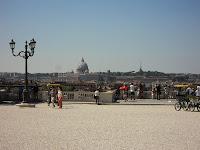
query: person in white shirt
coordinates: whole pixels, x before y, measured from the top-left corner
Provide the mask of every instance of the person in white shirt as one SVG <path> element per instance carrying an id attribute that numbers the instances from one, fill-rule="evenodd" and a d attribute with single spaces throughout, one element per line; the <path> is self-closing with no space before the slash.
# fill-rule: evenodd
<path id="1" fill-rule="evenodd" d="M 189 95 L 191 95 L 193 92 L 192 88 L 190 87 L 189 86 L 186 90 L 186 93 Z"/>
<path id="2" fill-rule="evenodd" d="M 135 101 L 135 88 L 132 82 L 130 85 L 130 92 L 131 100 L 134 99 Z"/>
<path id="3" fill-rule="evenodd" d="M 197 86 L 197 91 L 196 89 L 195 93 L 199 100 L 200 96 L 200 86 Z"/>
<path id="4" fill-rule="evenodd" d="M 99 104 L 99 99 L 100 93 L 98 89 L 94 92 L 94 97 L 96 101 L 96 105 L 97 103 L 99 106 L 100 102 Z"/>

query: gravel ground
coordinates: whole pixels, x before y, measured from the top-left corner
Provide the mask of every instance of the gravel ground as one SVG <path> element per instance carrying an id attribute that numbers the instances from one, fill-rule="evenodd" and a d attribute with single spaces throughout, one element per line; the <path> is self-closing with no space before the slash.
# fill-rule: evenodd
<path id="1" fill-rule="evenodd" d="M 157 150 L 200 150 L 200 112 L 190 112 L 182 111 L 178 112 L 174 110 L 173 106 L 165 106 L 125 105 L 105 105 L 83 104 L 70 104 L 64 105 L 64 109 L 50 108 L 45 104 L 37 104 L 35 108 L 22 108 L 12 105 L 10 106 L 0 105 L 0 149 L 3 150 L 79 150 Z"/>

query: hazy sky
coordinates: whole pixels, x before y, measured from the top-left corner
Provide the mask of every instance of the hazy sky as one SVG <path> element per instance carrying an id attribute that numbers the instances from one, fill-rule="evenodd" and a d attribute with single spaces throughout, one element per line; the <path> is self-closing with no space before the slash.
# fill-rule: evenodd
<path id="1" fill-rule="evenodd" d="M 160 71 L 168 73 L 174 72 L 179 73 L 200 73 L 200 0 L 33 0 L 0 0 L 0 72 L 24 72 L 24 59 L 20 57 L 13 57 L 9 45 L 10 40 L 13 38 L 16 43 L 16 52 L 24 50 L 24 43 L 27 39 L 29 41 L 34 37 L 36 41 L 35 55 L 28 59 L 28 70 L 30 73 L 43 72 L 66 72 L 75 70 L 83 57 L 88 64 L 90 71 L 106 71 L 109 69 L 112 71 L 138 71 L 141 62 L 143 70 Z"/>

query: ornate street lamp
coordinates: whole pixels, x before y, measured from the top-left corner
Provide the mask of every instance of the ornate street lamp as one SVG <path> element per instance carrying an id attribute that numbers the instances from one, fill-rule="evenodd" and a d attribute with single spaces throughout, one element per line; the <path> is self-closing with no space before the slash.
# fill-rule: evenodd
<path id="1" fill-rule="evenodd" d="M 23 91 L 23 99 L 22 104 L 25 103 L 29 102 L 28 101 L 29 96 L 28 85 L 28 80 L 27 65 L 27 60 L 28 58 L 33 56 L 34 55 L 34 51 L 36 43 L 37 42 L 33 39 L 29 41 L 31 42 L 29 44 L 26 40 L 25 45 L 25 51 L 21 51 L 17 54 L 14 53 L 15 45 L 15 43 L 13 39 L 12 39 L 10 43 L 9 42 L 10 46 L 10 47 L 12 51 L 13 56 L 17 57 L 18 56 L 23 57 L 25 60 L 25 89 Z M 30 51 L 28 51 L 28 44 L 29 46 Z"/>

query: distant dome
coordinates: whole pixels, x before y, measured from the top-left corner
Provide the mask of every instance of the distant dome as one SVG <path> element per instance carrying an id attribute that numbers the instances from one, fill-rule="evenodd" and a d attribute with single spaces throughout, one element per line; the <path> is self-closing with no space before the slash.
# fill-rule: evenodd
<path id="1" fill-rule="evenodd" d="M 84 60 L 83 57 L 79 66 L 78 66 L 76 70 L 77 70 L 77 73 L 83 73 L 81 74 L 89 73 L 88 65 L 87 64 Z"/>

